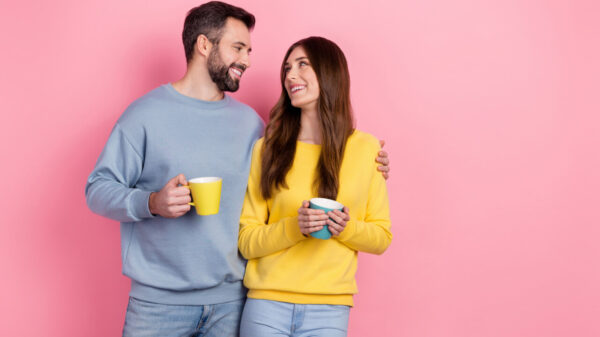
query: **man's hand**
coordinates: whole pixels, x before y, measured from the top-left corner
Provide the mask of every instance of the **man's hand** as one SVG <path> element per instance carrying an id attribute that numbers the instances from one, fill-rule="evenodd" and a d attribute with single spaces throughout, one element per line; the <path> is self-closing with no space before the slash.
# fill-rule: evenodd
<path id="1" fill-rule="evenodd" d="M 151 193 L 148 202 L 150 211 L 152 214 L 159 215 L 166 218 L 176 218 L 182 216 L 190 210 L 190 205 L 187 203 L 191 202 L 190 189 L 184 186 L 188 184 L 183 174 L 179 174 L 167 182 L 163 188 L 158 192 Z"/>
<path id="2" fill-rule="evenodd" d="M 389 174 L 390 170 L 389 163 L 388 155 L 386 151 L 382 150 L 378 152 L 378 157 L 376 158 L 376 162 L 380 163 L 382 165 L 377 167 L 378 171 L 382 172 L 383 177 L 387 180 L 389 178 Z M 385 144 L 385 140 L 380 140 L 380 142 L 382 149 Z"/>
<path id="3" fill-rule="evenodd" d="M 347 207 L 344 207 L 342 212 L 338 210 L 335 210 L 327 213 L 330 218 L 327 221 L 328 228 L 332 235 L 333 236 L 338 236 L 344 230 L 346 226 L 348 221 L 350 220 L 349 211 Z"/>
<path id="4" fill-rule="evenodd" d="M 326 224 L 326 222 L 329 217 L 323 210 L 311 209 L 309 207 L 309 202 L 305 200 L 302 202 L 302 206 L 298 210 L 298 223 L 300 230 L 302 234 L 307 235 L 311 233 L 322 229 Z"/>

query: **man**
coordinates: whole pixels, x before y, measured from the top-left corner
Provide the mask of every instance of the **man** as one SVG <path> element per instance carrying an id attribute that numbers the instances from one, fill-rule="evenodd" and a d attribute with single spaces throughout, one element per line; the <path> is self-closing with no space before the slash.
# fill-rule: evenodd
<path id="1" fill-rule="evenodd" d="M 242 284 L 245 264 L 237 249 L 239 218 L 246 188 L 253 144 L 261 135 L 263 123 L 253 109 L 224 94 L 238 89 L 241 76 L 250 65 L 249 55 L 251 50 L 250 32 L 255 22 L 254 16 L 240 8 L 214 1 L 190 10 L 184 24 L 183 37 L 188 69 L 183 78 L 173 83 L 160 86 L 132 103 L 118 120 L 96 165 L 87 182 L 86 197 L 90 209 L 99 214 L 121 222 L 121 236 L 123 273 L 131 279 L 132 283 L 123 336 L 237 336 L 246 292 Z M 219 214 L 200 217 L 189 209 L 190 195 L 186 179 L 201 176 L 221 176 L 223 182 Z M 385 152 L 378 160 L 384 162 L 383 172 L 387 175 L 387 160 Z"/>

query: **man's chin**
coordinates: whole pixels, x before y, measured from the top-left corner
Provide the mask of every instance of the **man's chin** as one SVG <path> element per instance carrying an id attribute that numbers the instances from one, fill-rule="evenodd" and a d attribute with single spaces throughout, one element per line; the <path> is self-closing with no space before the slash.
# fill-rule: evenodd
<path id="1" fill-rule="evenodd" d="M 239 80 L 235 80 L 231 79 L 231 82 L 226 84 L 226 88 L 224 91 L 232 92 L 236 92 L 239 88 Z"/>

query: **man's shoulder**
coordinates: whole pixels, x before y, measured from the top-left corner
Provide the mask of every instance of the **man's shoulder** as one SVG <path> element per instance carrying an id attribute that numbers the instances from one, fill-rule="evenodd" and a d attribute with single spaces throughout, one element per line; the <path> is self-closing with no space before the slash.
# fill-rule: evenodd
<path id="1" fill-rule="evenodd" d="M 168 101 L 167 96 L 166 90 L 163 86 L 159 86 L 133 101 L 127 108 L 124 113 L 133 115 L 137 114 L 142 113 L 146 110 L 151 110 L 156 109 L 157 105 Z"/>
<path id="2" fill-rule="evenodd" d="M 119 118 L 118 123 L 122 126 L 132 126 L 142 124 L 150 119 L 148 117 L 159 115 L 161 114 L 156 112 L 165 111 L 165 106 L 169 104 L 169 99 L 164 84 L 150 91 L 133 101 L 125 110 Z M 154 118 L 150 118 L 152 121 Z"/>
<path id="3" fill-rule="evenodd" d="M 255 110 L 250 106 L 230 96 L 229 95 L 230 103 L 229 107 L 234 110 L 235 110 L 236 114 L 236 118 L 239 118 L 247 122 L 252 121 L 261 127 L 263 126 L 264 122 Z"/>
<path id="4" fill-rule="evenodd" d="M 242 102 L 231 96 L 228 96 L 228 97 L 230 101 L 230 108 L 235 109 L 245 113 L 253 114 L 257 115 L 256 111 L 250 106 Z"/>

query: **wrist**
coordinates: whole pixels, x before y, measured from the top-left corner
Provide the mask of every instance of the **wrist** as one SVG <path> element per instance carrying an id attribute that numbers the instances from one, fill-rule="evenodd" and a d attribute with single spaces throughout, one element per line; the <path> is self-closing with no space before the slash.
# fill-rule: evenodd
<path id="1" fill-rule="evenodd" d="M 148 208 L 151 214 L 155 215 L 158 214 L 155 207 L 155 202 L 156 192 L 151 192 L 148 199 Z"/>
<path id="2" fill-rule="evenodd" d="M 356 231 L 356 224 L 353 220 L 348 220 L 347 222 L 346 220 L 346 225 L 341 233 L 337 237 L 338 240 L 342 241 L 342 242 L 347 240 L 354 236 Z"/>

